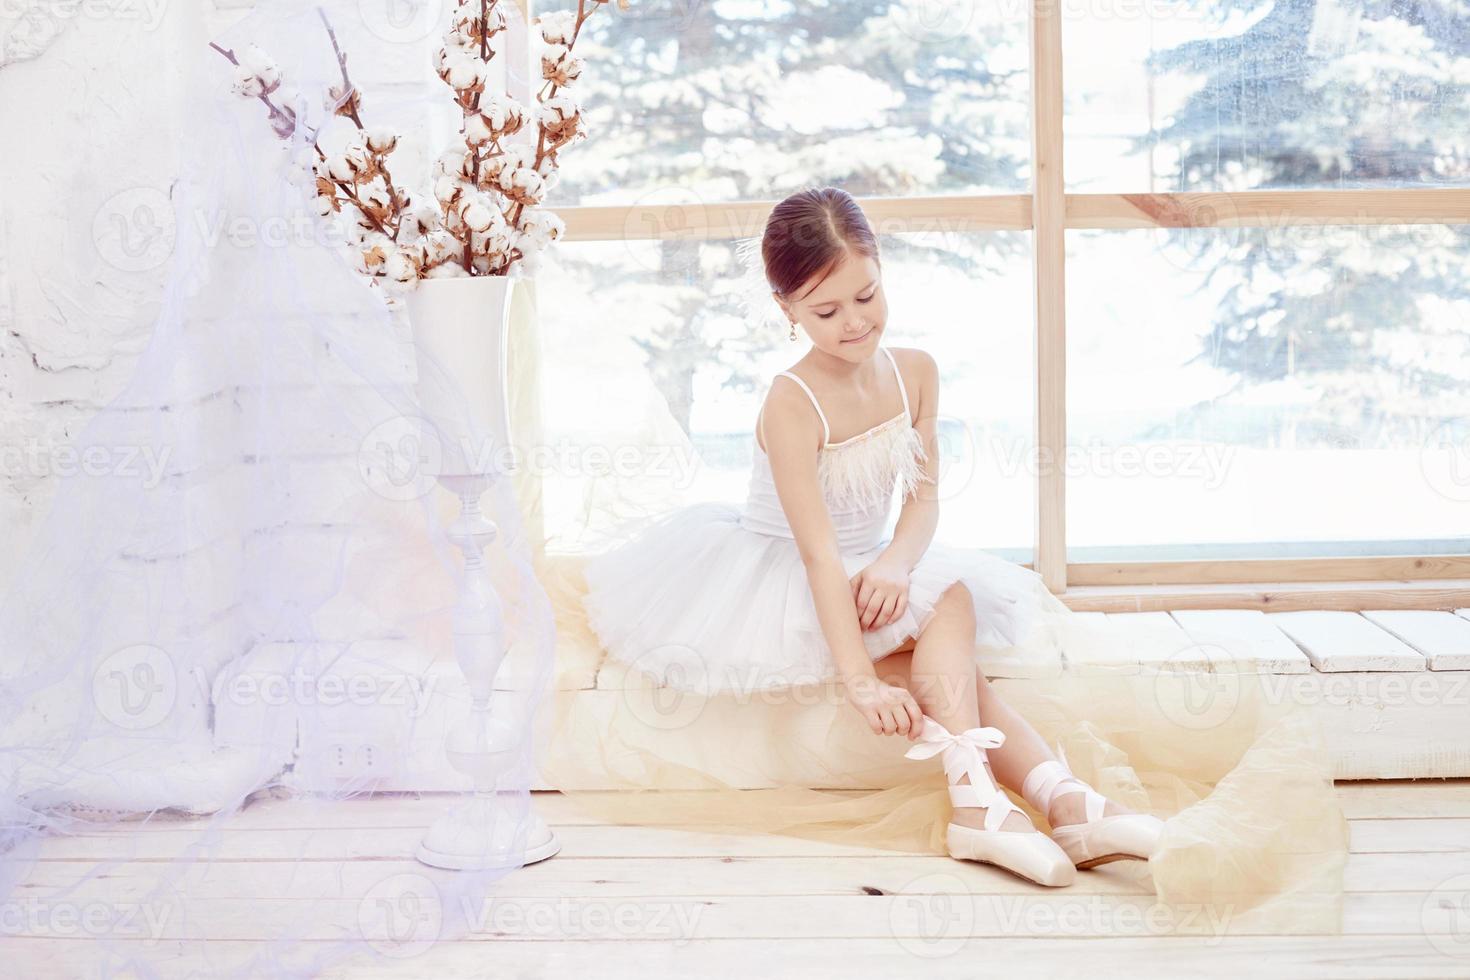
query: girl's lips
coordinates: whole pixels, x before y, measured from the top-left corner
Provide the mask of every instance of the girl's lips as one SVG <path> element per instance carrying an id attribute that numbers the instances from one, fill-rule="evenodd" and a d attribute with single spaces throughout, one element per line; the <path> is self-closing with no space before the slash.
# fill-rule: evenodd
<path id="1" fill-rule="evenodd" d="M 860 337 L 849 340 L 843 340 L 842 343 L 856 343 L 864 340 L 877 328 L 871 328 Z"/>

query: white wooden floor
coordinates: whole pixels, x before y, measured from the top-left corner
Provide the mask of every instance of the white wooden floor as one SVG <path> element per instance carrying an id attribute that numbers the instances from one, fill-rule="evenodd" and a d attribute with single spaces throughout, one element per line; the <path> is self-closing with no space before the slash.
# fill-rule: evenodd
<path id="1" fill-rule="evenodd" d="M 1342 936 L 1173 936 L 1168 915 L 1161 916 L 1136 862 L 1122 862 L 1082 874 L 1070 889 L 1044 889 L 986 865 L 770 837 L 748 838 L 589 824 L 557 793 L 536 793 L 537 806 L 564 843 L 561 855 L 516 872 L 498 887 L 494 921 L 463 939 L 437 939 L 437 910 L 414 896 L 428 885 L 447 886 L 453 874 L 425 868 L 407 856 L 448 798 L 384 796 L 321 805 L 266 799 L 232 817 L 210 852 L 181 882 L 168 916 L 122 918 L 164 861 L 199 839 L 188 822 L 159 820 L 125 830 L 47 840 L 13 897 L 0 946 L 0 975 L 20 977 L 144 976 L 182 977 L 319 975 L 337 977 L 877 977 L 1177 976 L 1470 977 L 1470 780 L 1338 783 L 1352 833 Z M 101 946 L 53 911 L 111 910 L 114 928 L 102 932 L 114 954 L 133 954 L 158 972 L 101 967 Z M 368 941 L 380 955 L 362 956 L 320 972 L 306 968 L 313 954 L 342 938 Z M 238 970 L 287 925 L 305 928 L 311 939 L 294 945 L 279 962 Z M 100 859 L 118 862 L 62 897 L 57 892 Z"/>

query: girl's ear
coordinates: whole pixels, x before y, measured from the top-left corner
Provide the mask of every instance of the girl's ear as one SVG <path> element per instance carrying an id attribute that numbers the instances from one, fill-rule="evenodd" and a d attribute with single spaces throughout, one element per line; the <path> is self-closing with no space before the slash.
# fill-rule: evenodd
<path id="1" fill-rule="evenodd" d="M 787 303 L 781 298 L 779 293 L 772 291 L 771 295 L 788 319 L 792 319 L 792 313 Z"/>

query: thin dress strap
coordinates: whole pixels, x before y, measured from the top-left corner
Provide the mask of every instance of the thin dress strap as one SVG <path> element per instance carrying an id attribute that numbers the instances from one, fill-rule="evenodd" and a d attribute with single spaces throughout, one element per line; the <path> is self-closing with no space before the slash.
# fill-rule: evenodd
<path id="1" fill-rule="evenodd" d="M 901 372 L 891 351 L 885 346 L 882 349 L 887 356 L 893 366 L 900 390 L 903 402 L 905 416 L 910 414 L 909 402 L 907 397 L 906 388 Z"/>
<path id="2" fill-rule="evenodd" d="M 817 412 L 822 423 L 824 434 L 823 446 L 826 446 L 830 441 L 830 430 L 827 419 L 814 394 L 805 382 L 797 376 L 789 372 L 783 371 L 777 375 L 785 376 L 797 382 L 806 393 Z"/>

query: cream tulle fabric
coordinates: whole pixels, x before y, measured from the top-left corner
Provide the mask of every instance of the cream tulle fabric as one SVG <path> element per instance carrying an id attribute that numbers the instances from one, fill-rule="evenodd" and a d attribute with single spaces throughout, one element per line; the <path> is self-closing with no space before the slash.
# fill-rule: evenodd
<path id="1" fill-rule="evenodd" d="M 683 646 L 743 655 L 757 678 L 824 670 L 808 596 L 795 595 L 801 577 L 789 563 L 792 541 L 743 529 L 738 507 L 697 504 L 651 520 L 618 547 L 588 555 L 542 555 L 538 571 L 558 611 L 558 677 L 555 718 L 539 735 L 538 766 L 543 777 L 596 818 L 618 824 L 666 826 L 724 834 L 769 834 L 941 856 L 950 805 L 940 766 L 904 758 L 908 739 L 873 735 L 830 679 L 764 687 L 742 674 L 745 686 L 699 690 L 711 671 L 702 659 L 676 668 Z M 1120 862 L 1089 874 L 1123 875 L 1181 912 L 1170 920 L 1174 932 L 1340 932 L 1348 828 L 1333 788 L 1330 757 L 1316 722 L 1258 675 L 1139 669 L 1050 669 L 1086 651 L 1094 663 L 1116 640 L 1087 617 L 1074 614 L 1029 571 L 980 552 L 935 545 L 933 561 L 911 586 L 915 606 L 948 579 L 997 583 L 988 559 L 1016 570 L 1005 589 L 1030 611 L 1019 643 L 977 649 L 977 661 L 1000 693 L 1054 746 L 1063 750 L 1074 772 L 1109 797 L 1167 820 L 1162 847 L 1149 862 Z M 589 614 L 587 569 L 596 569 L 598 624 L 635 664 L 605 655 Z M 540 502 L 536 485 L 521 486 L 528 526 L 536 526 Z M 662 629 L 681 651 L 636 655 Z M 750 503 L 759 505 L 766 480 L 757 447 Z M 530 412 L 533 379 L 520 375 L 522 411 Z M 1046 823 L 1012 790 L 1011 796 L 1043 829 Z M 865 548 L 845 553 L 858 563 L 874 552 Z M 535 421 L 522 413 L 516 425 L 531 432 Z"/>

